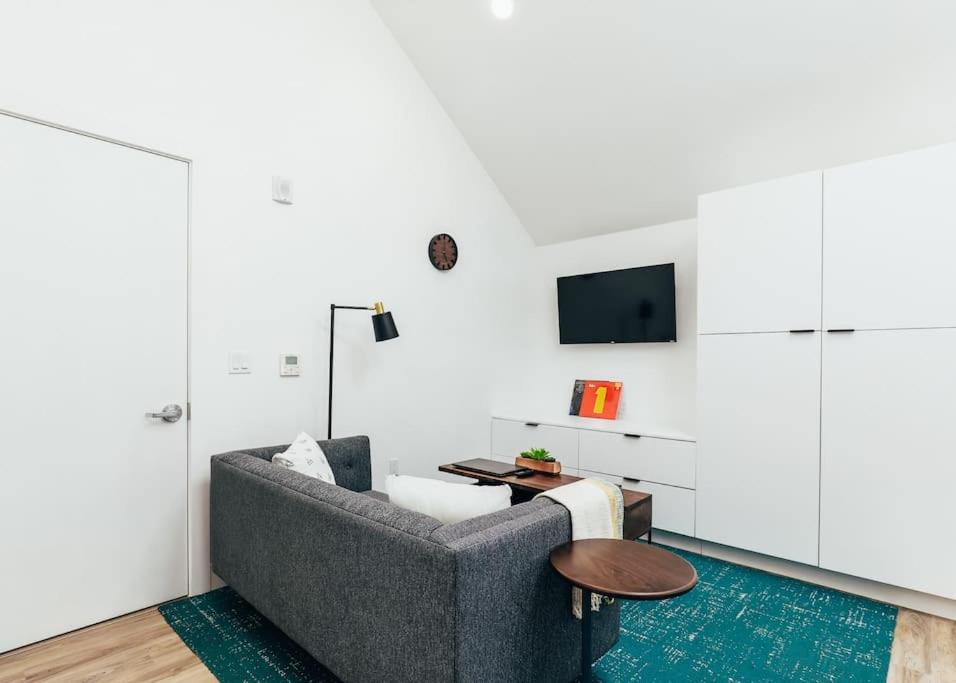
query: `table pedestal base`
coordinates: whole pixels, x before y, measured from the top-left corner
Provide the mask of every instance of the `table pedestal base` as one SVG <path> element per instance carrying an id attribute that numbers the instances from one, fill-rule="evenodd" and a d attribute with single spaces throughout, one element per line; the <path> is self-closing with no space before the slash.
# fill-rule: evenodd
<path id="1" fill-rule="evenodd" d="M 582 588 L 582 636 L 581 669 L 580 682 L 586 683 L 591 680 L 591 634 L 592 611 L 591 607 L 592 597 L 592 591 Z"/>

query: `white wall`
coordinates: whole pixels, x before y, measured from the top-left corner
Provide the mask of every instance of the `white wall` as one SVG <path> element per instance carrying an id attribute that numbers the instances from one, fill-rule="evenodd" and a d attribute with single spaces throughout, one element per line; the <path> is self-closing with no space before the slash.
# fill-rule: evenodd
<path id="1" fill-rule="evenodd" d="M 506 331 L 524 324 L 513 292 L 520 290 L 531 245 L 517 219 L 370 6 L 363 0 L 156 1 L 92 0 L 81 3 L 35 0 L 5 3 L 0 38 L 0 108 L 192 158 L 192 371 L 190 588 L 195 594 L 208 587 L 208 457 L 226 449 L 289 441 L 300 428 L 324 434 L 329 302 L 364 305 L 381 298 L 394 313 L 402 337 L 376 346 L 365 312 L 342 312 L 337 321 L 337 434 L 368 433 L 372 439 L 376 480 L 381 482 L 388 458 L 400 458 L 403 473 L 430 473 L 441 460 L 488 451 L 488 423 L 495 372 L 509 373 Z M 454 272 L 439 274 L 425 260 L 427 238 L 445 230 L 457 237 L 462 257 Z M 270 201 L 270 178 L 275 173 L 294 177 L 296 204 L 282 207 Z M 277 377 L 277 354 L 287 351 L 304 353 L 305 371 L 300 380 Z M 231 349 L 252 355 L 253 375 L 227 376 L 226 357 Z"/>
<path id="2" fill-rule="evenodd" d="M 535 248 L 533 254 L 529 293 L 531 297 L 526 345 L 522 359 L 525 369 L 511 379 L 512 393 L 496 397 L 496 413 L 531 417 L 566 416 L 574 379 L 603 379 L 624 381 L 624 386 L 618 419 L 630 423 L 663 428 L 694 434 L 696 391 L 696 333 L 697 231 L 694 219 Z M 669 262 L 676 263 L 677 343 L 559 345 L 556 278 L 560 276 L 657 264 Z"/>

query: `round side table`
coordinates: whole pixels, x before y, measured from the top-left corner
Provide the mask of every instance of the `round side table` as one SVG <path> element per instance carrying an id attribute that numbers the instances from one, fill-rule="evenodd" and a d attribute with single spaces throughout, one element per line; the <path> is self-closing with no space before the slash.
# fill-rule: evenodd
<path id="1" fill-rule="evenodd" d="M 591 593 L 629 600 L 658 600 L 674 597 L 690 591 L 698 582 L 696 569 L 684 559 L 659 547 L 626 540 L 602 539 L 589 539 L 569 542 L 553 550 L 550 556 L 551 565 L 568 582 L 582 590 L 582 628 L 581 681 L 589 681 L 591 672 Z"/>

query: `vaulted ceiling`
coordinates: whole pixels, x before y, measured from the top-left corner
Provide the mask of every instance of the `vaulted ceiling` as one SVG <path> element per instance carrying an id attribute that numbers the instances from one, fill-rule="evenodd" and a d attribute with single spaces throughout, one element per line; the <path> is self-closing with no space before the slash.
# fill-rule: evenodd
<path id="1" fill-rule="evenodd" d="M 695 216 L 697 195 L 703 192 L 956 139 L 956 2 L 943 0 L 518 0 L 511 20 L 494 19 L 487 0 L 371 0 L 539 245 Z"/>

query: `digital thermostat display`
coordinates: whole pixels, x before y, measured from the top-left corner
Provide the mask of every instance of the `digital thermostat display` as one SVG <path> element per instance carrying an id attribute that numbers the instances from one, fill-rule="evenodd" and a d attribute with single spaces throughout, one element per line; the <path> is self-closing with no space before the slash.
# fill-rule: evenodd
<path id="1" fill-rule="evenodd" d="M 300 356 L 297 354 L 280 354 L 280 377 L 297 377 L 301 375 Z"/>

